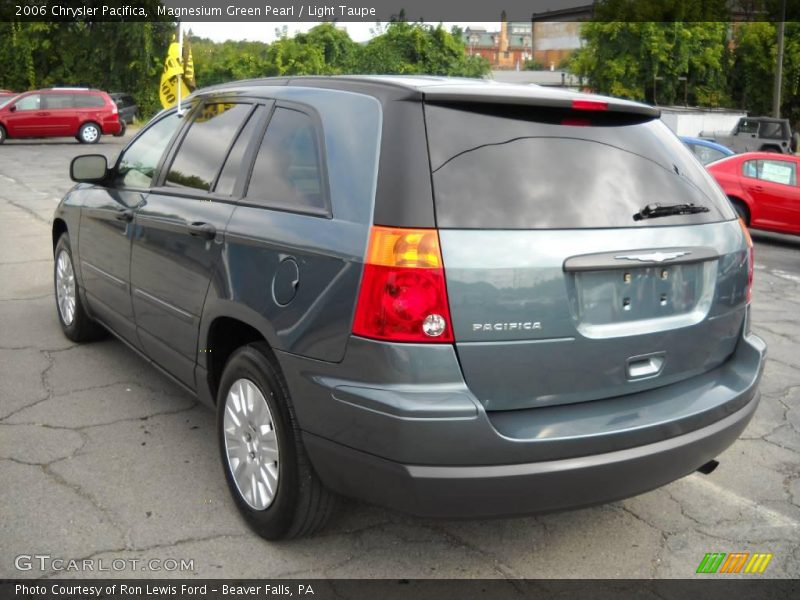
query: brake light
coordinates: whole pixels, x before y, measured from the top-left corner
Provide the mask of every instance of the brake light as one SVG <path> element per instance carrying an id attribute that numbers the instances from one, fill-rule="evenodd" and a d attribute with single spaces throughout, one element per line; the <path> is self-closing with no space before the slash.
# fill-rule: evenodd
<path id="1" fill-rule="evenodd" d="M 453 338 L 438 231 L 434 229 L 403 229 L 374 226 L 371 231 L 352 332 L 359 336 L 388 341 L 449 343 Z"/>
<path id="2" fill-rule="evenodd" d="M 739 222 L 741 227 L 748 247 L 748 279 L 746 291 L 746 302 L 748 303 L 751 301 L 753 281 L 754 277 L 754 246 L 752 238 L 746 225 L 740 217 Z"/>
<path id="3" fill-rule="evenodd" d="M 573 99 L 572 104 L 572 110 L 593 111 L 608 111 L 608 103 L 604 101 L 581 99 Z"/>

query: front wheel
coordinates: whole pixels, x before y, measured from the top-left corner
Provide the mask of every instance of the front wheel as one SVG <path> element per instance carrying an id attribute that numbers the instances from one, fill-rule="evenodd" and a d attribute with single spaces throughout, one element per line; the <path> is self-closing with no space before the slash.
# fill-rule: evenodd
<path id="1" fill-rule="evenodd" d="M 256 343 L 239 348 L 228 360 L 221 378 L 217 400 L 217 425 L 219 449 L 226 480 L 237 507 L 251 528 L 267 540 L 278 540 L 312 534 L 323 527 L 333 513 L 336 496 L 325 488 L 314 471 L 306 453 L 285 382 L 266 344 Z"/>
<path id="2" fill-rule="evenodd" d="M 56 306 L 58 318 L 64 335 L 69 339 L 75 342 L 84 342 L 102 338 L 106 333 L 105 329 L 91 318 L 87 313 L 80 296 L 68 234 L 63 232 L 55 248 L 54 281 Z"/>
<path id="3" fill-rule="evenodd" d="M 77 137 L 80 143 L 93 144 L 98 142 L 101 136 L 100 127 L 94 123 L 87 123 L 80 127 Z"/>
<path id="4" fill-rule="evenodd" d="M 7 137 L 7 134 L 5 129 L 1 124 L 0 127 L 0 144 L 4 143 Z"/>

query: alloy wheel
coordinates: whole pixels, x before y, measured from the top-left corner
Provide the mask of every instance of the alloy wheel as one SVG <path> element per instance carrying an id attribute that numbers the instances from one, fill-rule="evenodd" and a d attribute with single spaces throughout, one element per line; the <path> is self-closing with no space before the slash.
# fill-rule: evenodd
<path id="1" fill-rule="evenodd" d="M 227 463 L 237 488 L 243 500 L 254 510 L 263 510 L 270 506 L 276 495 L 279 481 L 279 451 L 273 417 L 263 394 L 256 384 L 248 379 L 238 379 L 231 386 L 227 393 L 223 425 Z"/>
<path id="2" fill-rule="evenodd" d="M 58 307 L 61 318 L 65 325 L 70 326 L 75 318 L 76 298 L 76 288 L 74 271 L 70 255 L 67 251 L 61 250 L 57 258 L 56 265 L 56 284 L 55 282 L 57 301 Z"/>

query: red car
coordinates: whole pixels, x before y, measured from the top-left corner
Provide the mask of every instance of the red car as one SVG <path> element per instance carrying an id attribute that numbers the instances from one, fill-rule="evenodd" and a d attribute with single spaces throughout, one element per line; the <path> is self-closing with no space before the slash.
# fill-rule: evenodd
<path id="1" fill-rule="evenodd" d="M 119 133 L 121 128 L 117 106 L 105 92 L 83 88 L 55 88 L 43 90 L 36 90 L 0 99 L 0 144 L 8 138 L 74 137 L 83 143 L 96 143 L 102 135 L 113 135 Z"/>
<path id="2" fill-rule="evenodd" d="M 717 181 L 731 201 L 735 209 L 747 225 L 753 228 L 783 233 L 800 234 L 800 186 L 798 186 L 798 171 L 800 171 L 800 157 L 773 153 L 757 152 L 749 152 L 728 157 L 707 165 L 707 169 Z"/>

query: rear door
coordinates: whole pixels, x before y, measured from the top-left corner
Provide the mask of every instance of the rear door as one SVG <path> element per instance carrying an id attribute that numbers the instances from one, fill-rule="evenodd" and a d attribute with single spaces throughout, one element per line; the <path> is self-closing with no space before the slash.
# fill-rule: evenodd
<path id="1" fill-rule="evenodd" d="M 194 387 L 194 371 L 199 322 L 209 283 L 221 257 L 223 234 L 234 207 L 231 196 L 215 192 L 222 167 L 237 137 L 245 129 L 256 108 L 253 104 L 239 101 L 231 102 L 213 101 L 198 107 L 176 150 L 167 161 L 159 186 L 151 190 L 146 202 L 137 211 L 135 219 L 136 231 L 133 244 L 131 263 L 132 301 L 139 338 L 147 354 L 188 386 Z"/>
<path id="2" fill-rule="evenodd" d="M 743 322 L 747 276 L 746 248 L 743 233 L 726 201 L 706 172 L 661 121 L 639 116 L 495 105 L 452 105 L 426 105 L 436 212 L 457 349 L 466 383 L 490 411 L 598 400 L 660 386 L 696 375 L 721 364 L 733 351 Z M 663 205 L 692 203 L 706 212 L 637 220 L 634 215 L 655 202 Z"/>
<path id="3" fill-rule="evenodd" d="M 74 124 L 76 119 L 75 110 L 74 95 L 70 93 L 58 92 L 43 93 L 41 103 L 42 104 L 43 122 L 49 136 L 67 136 L 74 135 Z"/>
<path id="4" fill-rule="evenodd" d="M 754 225 L 766 228 L 792 232 L 800 232 L 800 187 L 798 187 L 798 162 L 792 159 L 768 159 L 747 161 L 744 165 L 741 180 L 743 184 L 758 204 L 758 218 L 754 221 Z"/>

